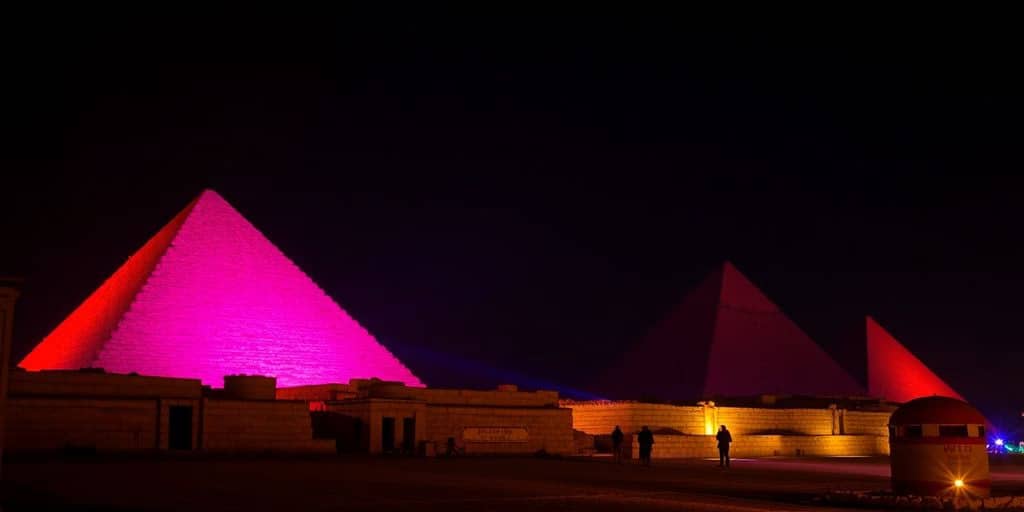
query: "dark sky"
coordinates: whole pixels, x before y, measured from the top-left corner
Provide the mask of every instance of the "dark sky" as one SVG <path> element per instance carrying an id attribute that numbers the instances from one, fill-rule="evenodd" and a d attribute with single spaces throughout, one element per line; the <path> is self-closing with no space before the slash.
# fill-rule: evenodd
<path id="1" fill-rule="evenodd" d="M 720 261 L 729 258 L 858 378 L 864 379 L 863 314 L 871 314 L 942 377 L 993 416 L 1007 418 L 1024 407 L 1019 319 L 1024 306 L 1022 179 L 1002 174 L 1020 171 L 1024 82 L 1018 74 L 1020 41 L 1013 33 L 981 25 L 912 23 L 719 27 L 691 18 L 432 18 L 425 12 L 384 19 L 350 12 L 299 17 L 148 17 L 103 23 L 29 18 L 5 36 L 4 181 L 0 182 L 0 272 L 27 277 L 15 332 L 15 359 L 19 359 L 125 259 L 204 187 L 214 187 L 430 384 L 491 386 L 497 378 L 580 387 L 645 331 Z"/>

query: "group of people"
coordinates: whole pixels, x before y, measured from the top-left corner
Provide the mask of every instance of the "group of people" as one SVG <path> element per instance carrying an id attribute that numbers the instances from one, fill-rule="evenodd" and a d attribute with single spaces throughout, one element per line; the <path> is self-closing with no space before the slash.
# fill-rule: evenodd
<path id="1" fill-rule="evenodd" d="M 650 466 L 654 440 L 653 432 L 645 425 L 637 435 L 637 440 L 639 451 L 639 457 L 640 463 L 646 466 Z M 719 431 L 716 435 L 717 444 L 720 456 L 720 467 L 726 468 L 730 468 L 730 446 L 733 441 L 731 434 L 725 425 L 721 425 Z M 613 454 L 614 459 L 616 463 L 621 463 L 624 434 L 621 429 L 617 424 L 611 435 Z"/>

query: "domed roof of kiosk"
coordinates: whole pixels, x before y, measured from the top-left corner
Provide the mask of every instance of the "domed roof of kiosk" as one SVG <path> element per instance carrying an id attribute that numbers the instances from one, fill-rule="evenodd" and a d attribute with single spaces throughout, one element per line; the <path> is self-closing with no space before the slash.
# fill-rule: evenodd
<path id="1" fill-rule="evenodd" d="M 913 399 L 897 409 L 890 418 L 891 425 L 945 424 L 986 424 L 986 419 L 978 410 L 964 401 L 952 398 L 940 396 L 932 396 Z"/>

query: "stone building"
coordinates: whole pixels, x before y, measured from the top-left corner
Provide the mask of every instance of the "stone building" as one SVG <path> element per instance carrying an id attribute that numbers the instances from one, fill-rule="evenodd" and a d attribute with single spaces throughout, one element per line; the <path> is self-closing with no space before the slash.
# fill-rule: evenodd
<path id="1" fill-rule="evenodd" d="M 426 455 L 445 452 L 450 437 L 461 454 L 573 454 L 572 410 L 560 407 L 556 391 L 521 392 L 511 387 L 488 391 L 429 389 L 376 380 L 354 380 L 348 384 L 317 385 L 277 389 L 273 378 L 254 376 L 225 376 L 223 389 L 204 386 L 199 380 L 106 373 L 98 369 L 73 370 L 15 371 L 10 376 L 6 447 L 12 453 L 69 452 L 108 453 L 178 451 L 197 451 L 209 453 L 397 453 Z"/>
<path id="2" fill-rule="evenodd" d="M 337 439 L 339 451 L 422 454 L 445 453 L 452 442 L 459 452 L 467 454 L 536 454 L 570 455 L 574 453 L 572 409 L 560 407 L 558 393 L 553 391 L 523 392 L 512 386 L 502 386 L 495 390 L 469 390 L 408 387 L 401 383 L 375 380 L 352 380 L 349 385 L 305 386 L 278 389 L 278 397 L 309 400 L 318 427 L 317 435 Z"/>
<path id="3" fill-rule="evenodd" d="M 225 388 L 217 390 L 204 389 L 200 380 L 105 373 L 99 369 L 11 372 L 8 405 L 6 450 L 10 452 L 46 452 L 69 451 L 100 452 L 151 452 L 171 450 L 231 453 L 274 452 L 299 453 L 334 453 L 334 442 L 313 439 L 308 403 L 303 401 L 275 400 L 273 378 L 235 376 L 227 379 Z"/>

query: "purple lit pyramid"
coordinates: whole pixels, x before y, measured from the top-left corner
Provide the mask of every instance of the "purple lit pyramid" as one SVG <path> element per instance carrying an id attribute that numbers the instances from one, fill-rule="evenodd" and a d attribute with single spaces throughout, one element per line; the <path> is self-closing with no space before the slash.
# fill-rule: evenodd
<path id="1" fill-rule="evenodd" d="M 346 382 L 352 378 L 380 378 L 422 387 L 422 382 L 264 236 L 218 194 L 208 189 L 174 218 L 50 334 L 19 365 L 30 370 L 99 367 L 111 372 L 201 379 L 204 384 L 220 385 L 225 374 L 257 374 L 277 377 L 280 386 Z"/>
<path id="2" fill-rule="evenodd" d="M 662 400 L 686 400 L 706 398 L 752 396 L 770 393 L 805 395 L 861 395 L 865 392 L 858 383 L 774 303 L 731 263 L 725 262 L 655 326 L 643 340 L 627 350 L 599 384 L 606 395 L 612 398 L 638 398 Z"/>

